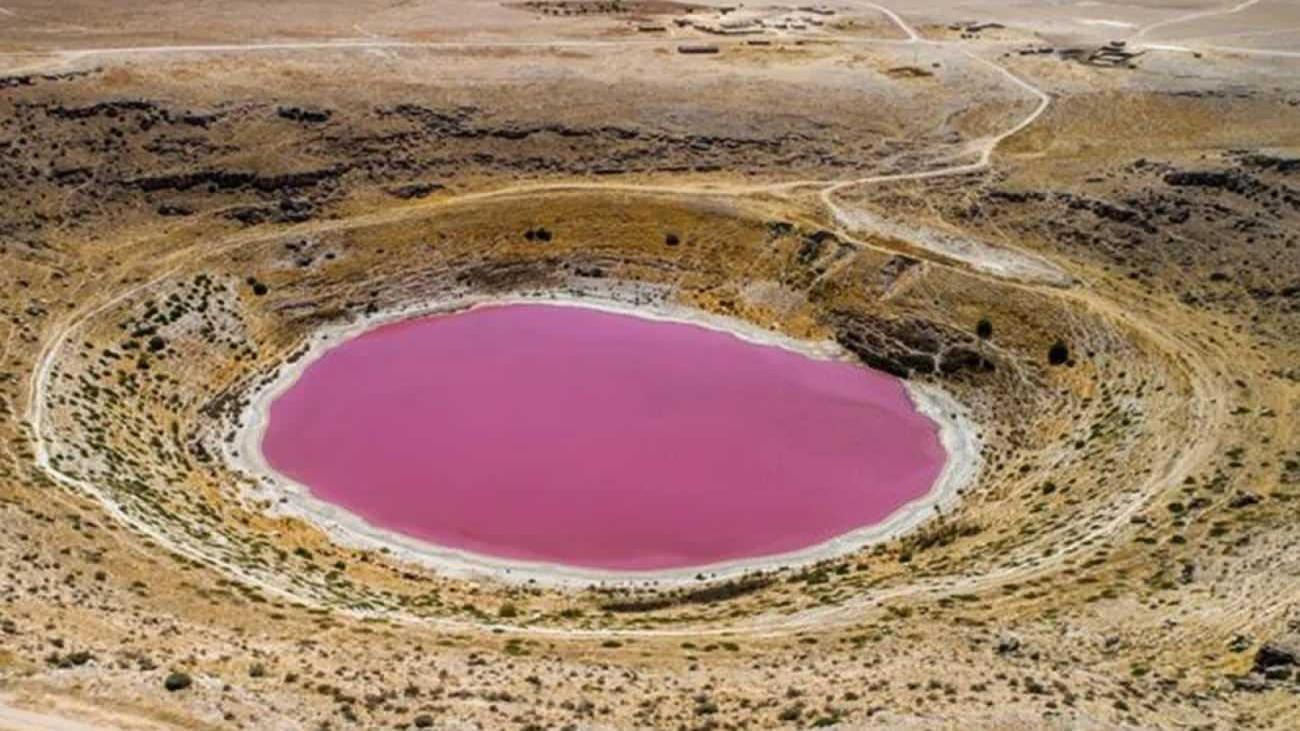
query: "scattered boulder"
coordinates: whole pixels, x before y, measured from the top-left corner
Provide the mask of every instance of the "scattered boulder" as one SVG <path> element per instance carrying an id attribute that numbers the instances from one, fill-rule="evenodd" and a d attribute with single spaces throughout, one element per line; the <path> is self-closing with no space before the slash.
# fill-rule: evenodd
<path id="1" fill-rule="evenodd" d="M 193 215 L 194 211 L 188 207 L 170 204 L 163 204 L 158 207 L 157 212 L 160 216 L 169 217 L 180 217 Z"/>
<path id="2" fill-rule="evenodd" d="M 994 364 L 974 349 L 963 346 L 952 346 L 943 352 L 937 363 L 941 373 L 950 374 L 965 370 L 987 372 L 995 370 Z"/>
<path id="3" fill-rule="evenodd" d="M 1251 670 L 1248 674 L 1230 678 L 1234 688 L 1241 691 L 1252 692 L 1263 692 L 1277 684 L 1300 678 L 1300 632 L 1290 632 L 1263 643 L 1256 652 Z"/>
<path id="4" fill-rule="evenodd" d="M 1293 633 L 1279 637 L 1264 643 L 1256 653 L 1254 665 L 1256 670 L 1261 671 L 1276 667 L 1287 667 L 1300 666 L 1300 633 Z"/>
<path id="5" fill-rule="evenodd" d="M 1292 668 L 1288 666 L 1273 666 L 1263 670 L 1264 678 L 1270 681 L 1284 681 L 1290 679 L 1292 675 Z"/>
<path id="6" fill-rule="evenodd" d="M 999 655 L 1013 655 L 1018 653 L 1022 646 L 1022 642 L 1019 637 L 1011 634 L 1004 634 L 998 638 L 995 650 Z"/>
<path id="7" fill-rule="evenodd" d="M 1228 505 L 1231 509 L 1240 509 L 1254 505 L 1260 502 L 1261 498 L 1256 494 L 1248 492 L 1241 492 L 1233 496 Z"/>
<path id="8" fill-rule="evenodd" d="M 188 674 L 181 672 L 172 672 L 164 679 L 164 688 L 170 692 L 175 692 L 186 689 L 192 685 L 192 679 Z"/>

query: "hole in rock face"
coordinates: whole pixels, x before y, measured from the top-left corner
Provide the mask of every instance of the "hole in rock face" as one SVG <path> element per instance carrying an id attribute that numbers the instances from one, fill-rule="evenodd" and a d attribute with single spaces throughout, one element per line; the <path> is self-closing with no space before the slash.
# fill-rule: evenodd
<path id="1" fill-rule="evenodd" d="M 327 350 L 272 402 L 262 452 L 274 470 L 377 527 L 441 546 L 491 557 L 621 571 L 677 569 L 797 551 L 880 521 L 929 490 L 946 460 L 934 423 L 916 411 L 900 380 L 850 364 L 820 360 L 706 328 L 579 307 L 529 304 L 486 307 L 381 326 Z"/>

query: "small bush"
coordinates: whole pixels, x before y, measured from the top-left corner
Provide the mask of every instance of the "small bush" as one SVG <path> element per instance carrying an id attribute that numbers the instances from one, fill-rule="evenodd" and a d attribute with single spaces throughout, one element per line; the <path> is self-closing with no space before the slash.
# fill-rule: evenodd
<path id="1" fill-rule="evenodd" d="M 1062 341 L 1058 340 L 1049 348 L 1048 355 L 1048 361 L 1050 365 L 1057 366 L 1062 365 L 1068 362 L 1070 355 L 1068 346 Z"/>
<path id="2" fill-rule="evenodd" d="M 529 241 L 548 242 L 552 240 L 553 236 L 552 232 L 544 227 L 539 227 L 527 230 L 524 235 L 525 239 Z"/>

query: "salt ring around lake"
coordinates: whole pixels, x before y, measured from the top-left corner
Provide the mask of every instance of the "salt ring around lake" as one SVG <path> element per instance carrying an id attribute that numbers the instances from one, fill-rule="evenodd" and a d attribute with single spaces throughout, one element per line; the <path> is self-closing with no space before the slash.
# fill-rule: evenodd
<path id="1" fill-rule="evenodd" d="M 795 340 L 743 321 L 665 305 L 648 308 L 580 299 L 528 298 L 447 302 L 423 310 L 390 313 L 316 334 L 308 350 L 255 396 L 234 459 L 276 497 L 275 511 L 311 520 L 344 545 L 383 550 L 453 575 L 483 575 L 549 584 L 672 584 L 813 562 L 897 536 L 947 507 L 978 470 L 978 440 L 958 403 L 937 387 L 903 381 L 853 363 L 832 343 Z"/>

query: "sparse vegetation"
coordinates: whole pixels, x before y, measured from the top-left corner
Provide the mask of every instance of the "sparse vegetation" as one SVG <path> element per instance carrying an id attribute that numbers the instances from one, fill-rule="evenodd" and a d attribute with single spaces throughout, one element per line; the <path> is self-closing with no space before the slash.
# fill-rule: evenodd
<path id="1" fill-rule="evenodd" d="M 1042 30 L 1031 2 L 1005 28 L 927 19 L 915 43 L 879 10 L 770 10 L 783 35 L 718 41 L 718 55 L 682 56 L 637 29 L 642 24 L 698 35 L 673 20 L 722 21 L 716 9 L 665 2 L 533 2 L 492 11 L 492 34 L 465 20 L 476 46 L 423 53 L 383 45 L 428 40 L 420 3 L 370 17 L 222 4 L 219 23 L 176 2 L 151 8 L 147 35 L 108 4 L 85 4 L 72 23 L 18 9 L 0 27 L 8 46 L 31 55 L 0 79 L 0 275 L 5 304 L 0 346 L 0 687 L 23 711 L 73 713 L 85 703 L 183 726 L 349 728 L 850 728 L 934 723 L 1077 727 L 1289 729 L 1300 681 L 1291 577 L 1300 471 L 1295 435 L 1297 202 L 1294 73 L 1252 33 L 1281 3 L 1161 27 L 1161 43 L 1195 45 L 1193 54 L 1148 49 L 1128 67 L 1099 68 L 1027 42 Z M 319 329 L 459 297 L 529 296 L 555 292 L 636 306 L 687 305 L 803 339 L 834 340 L 863 363 L 951 395 L 977 428 L 978 475 L 904 533 L 843 555 L 740 577 L 578 589 L 453 575 L 312 526 L 239 468 L 251 395 L 308 353 Z M 199 48 L 276 37 L 276 52 L 156 51 L 172 37 Z M 1229 24 L 1246 52 L 1209 51 L 1214 39 L 1172 40 Z M 41 54 L 87 47 L 86 27 L 108 46 L 155 48 L 148 53 Z M 1038 102 L 997 68 L 1050 95 L 1046 113 L 1015 129 Z M 870 450 L 868 436 L 815 447 Z M 1036 278 L 1046 264 L 1076 278 L 1072 283 Z M 770 11 L 750 7 L 725 14 L 728 23 Z M 513 23 L 528 23 L 526 50 L 511 36 Z M 1076 23 L 1079 38 L 1113 32 Z M 348 37 L 346 50 L 310 40 Z M 1147 8 L 1152 20 L 1185 12 Z"/>

